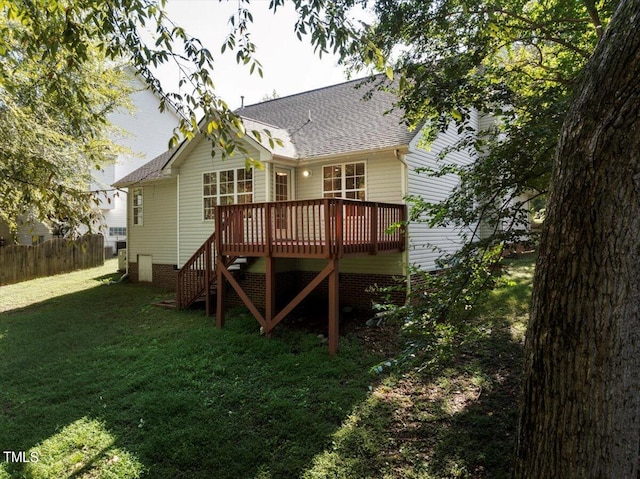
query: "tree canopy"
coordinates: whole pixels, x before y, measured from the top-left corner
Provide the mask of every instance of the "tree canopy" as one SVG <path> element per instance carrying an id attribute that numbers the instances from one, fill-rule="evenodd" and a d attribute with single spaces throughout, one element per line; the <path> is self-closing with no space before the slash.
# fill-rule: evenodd
<path id="1" fill-rule="evenodd" d="M 91 196 L 87 193 L 88 167 L 99 167 L 113 155 L 113 145 L 107 146 L 105 131 L 107 114 L 117 107 L 117 99 L 122 97 L 123 83 L 117 79 L 119 72 L 107 67 L 123 63 L 130 64 L 159 98 L 159 107 L 162 111 L 171 104 L 181 116 L 181 122 L 167 146 L 174 146 L 184 138 L 190 138 L 200 131 L 209 136 L 218 151 L 227 156 L 242 148 L 241 137 L 245 134 L 242 123 L 214 89 L 215 64 L 210 50 L 167 17 L 163 10 L 164 0 L 118 0 L 107 2 L 92 0 L 0 0 L 0 110 L 4 139 L 0 156 L 0 172 L 3 178 L 0 219 L 14 226 L 18 216 L 30 210 L 38 220 L 64 219 L 72 226 L 91 223 Z M 345 11 L 339 4 L 322 0 L 295 0 L 294 4 L 300 16 L 294 28 L 298 36 L 307 35 L 319 55 L 330 50 L 345 55 L 354 44 L 354 29 L 344 15 Z M 255 56 L 256 46 L 251 42 L 250 25 L 253 20 L 249 0 L 241 0 L 235 15 L 230 20 L 230 30 L 219 48 L 234 55 L 238 63 L 246 65 L 249 73 L 262 75 L 262 67 Z M 155 67 L 173 62 L 183 73 L 175 91 L 165 90 L 155 75 Z M 269 7 L 275 14 L 285 0 L 272 0 Z"/>
<path id="2" fill-rule="evenodd" d="M 67 223 L 68 227 L 91 223 L 95 218 L 92 198 L 89 192 L 90 170 L 111 161 L 119 149 L 109 141 L 106 115 L 116 107 L 126 107 L 127 85 L 124 74 L 120 69 L 110 67 L 101 51 L 92 44 L 88 44 L 83 62 L 74 63 L 73 56 L 63 49 L 55 48 L 45 56 L 43 48 L 29 42 L 27 27 L 4 16 L 0 20 L 1 43 L 0 70 L 0 210 L 0 220 L 14 228 L 18 218 L 44 220 L 51 224 Z"/>
<path id="3" fill-rule="evenodd" d="M 369 3 L 375 14 L 374 26 L 361 33 L 386 57 L 392 59 L 398 82 L 399 107 L 404 109 L 406 122 L 413 127 L 425 126 L 426 143 L 450 123 L 454 123 L 465 137 L 455 148 L 467 150 L 477 158 L 470 166 L 461 167 L 448 163 L 445 150 L 441 158 L 441 170 L 423 172 L 431 175 L 458 174 L 461 182 L 448 198 L 438 203 L 430 203 L 419 197 L 410 198 L 413 221 L 427 221 L 431 226 L 454 225 L 466 236 L 465 247 L 456 254 L 442 257 L 442 264 L 450 267 L 447 274 L 426 278 L 430 290 L 447 290 L 446 298 L 437 297 L 428 307 L 432 316 L 446 315 L 454 311 L 465 312 L 477 298 L 477 292 L 493 283 L 491 264 L 498 260 L 505 245 L 521 242 L 529 238 L 530 199 L 544 198 L 548 189 L 552 160 L 561 126 L 581 73 L 609 21 L 617 0 L 604 0 L 599 2 L 555 0 L 544 2 L 517 0 L 475 2 L 468 0 L 374 0 Z M 470 121 L 473 110 L 493 118 L 477 132 Z M 362 65 L 362 55 L 355 51 L 347 60 L 356 66 Z"/>

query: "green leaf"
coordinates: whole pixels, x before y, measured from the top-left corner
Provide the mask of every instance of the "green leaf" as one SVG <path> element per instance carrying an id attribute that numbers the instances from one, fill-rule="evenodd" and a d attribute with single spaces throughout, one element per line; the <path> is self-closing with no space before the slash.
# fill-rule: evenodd
<path id="1" fill-rule="evenodd" d="M 394 74 L 393 67 L 391 66 L 387 66 L 385 70 L 385 73 L 387 77 L 389 80 L 393 80 L 394 78 Z"/>

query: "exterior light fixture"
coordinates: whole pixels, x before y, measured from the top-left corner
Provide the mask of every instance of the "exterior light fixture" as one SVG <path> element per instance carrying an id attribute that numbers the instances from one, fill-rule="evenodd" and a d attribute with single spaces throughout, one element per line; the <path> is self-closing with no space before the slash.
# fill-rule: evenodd
<path id="1" fill-rule="evenodd" d="M 304 178 L 305 177 L 309 177 L 312 176 L 312 171 L 310 170 L 303 170 L 302 174 Z"/>

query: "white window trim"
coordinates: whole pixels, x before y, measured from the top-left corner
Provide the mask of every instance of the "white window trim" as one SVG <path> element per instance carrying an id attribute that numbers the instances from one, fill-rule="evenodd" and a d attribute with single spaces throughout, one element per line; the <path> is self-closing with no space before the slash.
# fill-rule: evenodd
<path id="1" fill-rule="evenodd" d="M 126 236 L 127 227 L 108 227 L 108 236 L 113 237 L 119 237 Z M 122 232 L 122 235 L 119 231 L 118 233 L 114 234 L 114 230 L 118 230 Z"/>
<path id="2" fill-rule="evenodd" d="M 351 198 L 346 198 L 347 191 L 351 192 L 355 191 L 359 191 L 362 189 L 356 189 L 346 190 L 345 186 L 346 184 L 346 166 L 349 165 L 362 163 L 364 166 L 364 178 L 365 182 L 363 190 L 364 192 L 364 201 L 366 201 L 368 197 L 368 186 L 367 167 L 367 163 L 365 160 L 357 161 L 334 164 L 326 164 L 322 166 L 322 197 L 324 198 L 326 193 L 333 193 L 340 192 L 340 198 L 347 199 L 353 199 Z M 324 167 L 335 167 L 337 166 L 341 168 L 341 190 L 325 190 L 324 179 Z"/>
<path id="3" fill-rule="evenodd" d="M 214 221 L 214 218 L 205 218 L 205 198 L 215 198 L 216 206 L 220 205 L 220 173 L 226 171 L 234 170 L 234 181 L 233 204 L 238 204 L 238 176 L 237 172 L 240 170 L 245 170 L 244 166 L 239 168 L 230 168 L 218 170 L 208 171 L 202 173 L 201 190 L 201 198 L 202 196 L 201 209 L 202 221 L 209 222 Z M 215 195 L 204 195 L 204 184 L 205 175 L 214 173 L 216 176 L 216 191 Z M 252 203 L 255 199 L 255 172 L 254 168 L 251 168 L 252 173 L 251 182 L 251 187 Z M 240 193 L 240 195 L 244 195 L 248 193 Z M 227 193 L 221 196 L 229 196 Z"/>
<path id="4" fill-rule="evenodd" d="M 132 190 L 132 224 L 135 226 L 144 226 L 144 189 L 141 187 L 137 187 Z M 140 195 L 141 201 L 140 205 L 136 205 L 136 198 L 138 195 L 138 191 Z M 135 212 L 137 208 L 139 211 L 138 220 L 136 223 L 136 217 Z"/>

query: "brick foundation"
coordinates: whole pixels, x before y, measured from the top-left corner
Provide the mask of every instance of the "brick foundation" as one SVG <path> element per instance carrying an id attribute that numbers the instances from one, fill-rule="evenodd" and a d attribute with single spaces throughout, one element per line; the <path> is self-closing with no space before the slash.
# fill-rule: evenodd
<path id="1" fill-rule="evenodd" d="M 152 264 L 152 276 L 153 280 L 151 285 L 171 291 L 175 291 L 176 287 L 177 274 L 177 270 L 174 265 L 156 264 Z M 138 263 L 129 262 L 129 278 L 131 282 L 139 282 L 138 269 Z"/>
<path id="2" fill-rule="evenodd" d="M 174 265 L 153 264 L 153 268 L 152 272 L 153 276 L 153 284 L 166 290 L 175 291 L 176 288 L 177 274 L 178 271 Z"/>
<path id="3" fill-rule="evenodd" d="M 360 309 L 370 310 L 373 302 L 380 302 L 385 299 L 382 293 L 369 290 L 375 285 L 381 287 L 402 285 L 404 278 L 391 275 L 376 274 L 340 273 L 339 280 L 341 306 L 350 306 Z M 318 272 L 302 271 L 286 271 L 275 273 L 277 310 L 281 309 L 300 291 L 315 278 Z M 252 300 L 257 308 L 261 309 L 265 308 L 265 294 L 266 286 L 264 273 L 243 272 L 235 276 L 245 292 Z M 153 264 L 153 285 L 169 290 L 175 291 L 176 285 L 177 271 L 173 265 L 165 265 Z M 318 286 L 307 298 L 312 301 L 326 300 L 328 293 L 328 279 L 324 279 Z M 233 288 L 227 282 L 226 289 L 227 306 L 241 306 L 243 303 Z M 391 303 L 400 305 L 405 303 L 406 295 L 404 288 L 390 294 Z M 132 282 L 138 282 L 138 270 L 137 263 L 129 263 L 129 277 Z"/>
<path id="4" fill-rule="evenodd" d="M 379 274 L 366 274 L 340 273 L 339 281 L 340 291 L 340 302 L 342 306 L 351 306 L 358 309 L 371 310 L 372 303 L 383 301 L 385 296 L 378 292 L 368 290 L 373 286 L 392 286 L 402 284 L 395 276 Z M 297 271 L 275 273 L 276 286 L 277 310 L 281 309 L 315 278 L 317 272 Z M 262 309 L 265 305 L 265 275 L 261 273 L 245 273 L 239 280 L 240 285 L 258 308 Z M 310 301 L 326 300 L 328 293 L 328 279 L 324 279 L 307 297 Z M 240 299 L 232 288 L 227 285 L 227 304 L 233 306 L 242 304 Z M 404 304 L 406 296 L 405 289 L 391 293 L 391 302 L 399 305 Z"/>
<path id="5" fill-rule="evenodd" d="M 371 291 L 373 286 L 383 287 L 401 285 L 403 278 L 399 279 L 394 275 L 374 274 L 340 273 L 339 277 L 340 297 L 340 302 L 342 306 L 352 306 L 361 309 L 371 309 L 372 304 L 384 301 L 384 296 L 381 292 Z M 321 297 L 326 298 L 328 294 L 328 281 L 326 278 L 310 295 L 310 297 Z M 306 285 L 316 276 L 316 272 L 298 271 L 298 280 L 300 285 Z M 400 305 L 404 304 L 406 295 L 404 288 L 403 290 L 392 292 L 390 299 L 392 303 Z"/>

